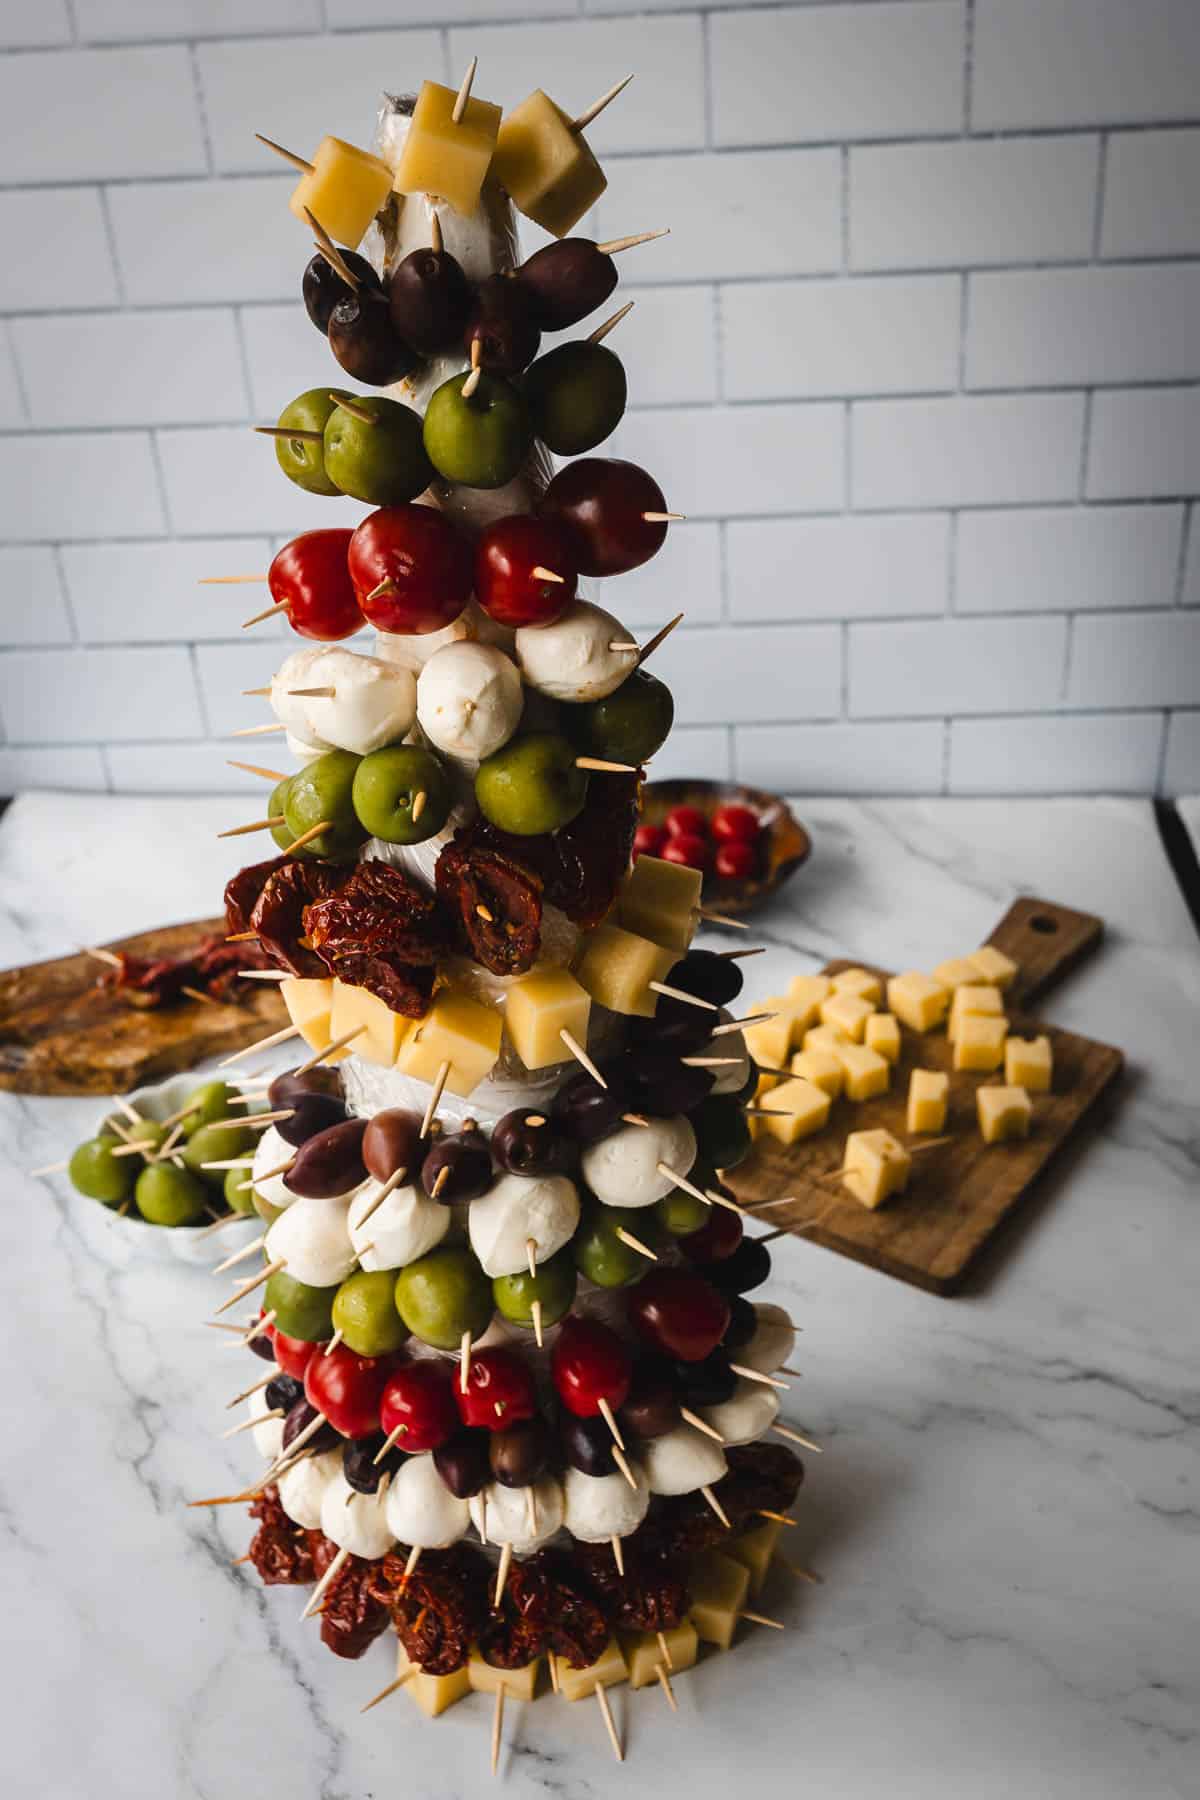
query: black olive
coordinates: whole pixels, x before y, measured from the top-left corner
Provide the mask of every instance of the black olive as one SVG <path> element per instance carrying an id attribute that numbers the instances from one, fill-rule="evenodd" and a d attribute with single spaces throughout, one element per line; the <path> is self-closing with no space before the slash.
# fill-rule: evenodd
<path id="1" fill-rule="evenodd" d="M 350 1119 L 320 1132 L 301 1145 L 283 1183 L 291 1192 L 304 1198 L 329 1199 L 344 1195 L 365 1181 L 367 1173 L 361 1149 L 368 1121 L 361 1119 Z"/>
<path id="2" fill-rule="evenodd" d="M 600 1477 L 614 1472 L 617 1466 L 613 1455 L 614 1443 L 607 1425 L 601 1416 L 579 1417 L 564 1411 L 560 1420 L 559 1435 L 565 1457 L 572 1467 L 589 1476 Z"/>
<path id="3" fill-rule="evenodd" d="M 543 1112 L 530 1108 L 519 1108 L 504 1115 L 493 1129 L 490 1152 L 499 1169 L 529 1177 L 573 1173 L 578 1161 L 577 1144 Z"/>
<path id="4" fill-rule="evenodd" d="M 275 1362 L 275 1352 L 273 1342 L 269 1333 L 262 1332 L 247 1340 L 247 1347 L 258 1357 L 271 1362 Z"/>
<path id="5" fill-rule="evenodd" d="M 480 1428 L 465 1428 L 433 1451 L 434 1463 L 447 1489 L 458 1499 L 468 1499 L 479 1493 L 490 1479 L 489 1445 L 490 1432 Z"/>
<path id="6" fill-rule="evenodd" d="M 552 1103 L 552 1114 L 567 1134 L 580 1144 L 591 1144 L 610 1135 L 620 1127 L 623 1113 L 628 1110 L 621 1090 L 612 1072 L 604 1071 L 609 1087 L 605 1088 L 582 1070 L 578 1075 L 571 1077 L 558 1091 Z"/>
<path id="7" fill-rule="evenodd" d="M 677 1055 L 652 1049 L 640 1049 L 627 1056 L 623 1065 L 623 1072 L 628 1084 L 628 1110 L 658 1117 L 668 1117 L 691 1112 L 706 1100 L 716 1079 L 710 1070 L 685 1066 Z"/>
<path id="8" fill-rule="evenodd" d="M 298 1097 L 319 1094 L 343 1100 L 342 1076 L 336 1069 L 323 1065 L 318 1065 L 301 1074 L 293 1070 L 285 1071 L 273 1079 L 268 1088 L 270 1110 L 278 1110 L 295 1104 Z"/>
<path id="9" fill-rule="evenodd" d="M 406 1459 L 403 1452 L 394 1445 L 377 1464 L 375 1459 L 386 1440 L 382 1433 L 376 1433 L 367 1438 L 352 1440 L 347 1443 L 343 1455 L 343 1472 L 348 1485 L 358 1493 L 375 1494 L 383 1475 L 395 1472 Z"/>
<path id="10" fill-rule="evenodd" d="M 492 1163 L 488 1141 L 472 1121 L 458 1133 L 444 1135 L 435 1142 L 425 1155 L 421 1168 L 421 1182 L 426 1194 L 446 1205 L 473 1200 L 486 1192 L 492 1183 Z"/>
<path id="11" fill-rule="evenodd" d="M 501 1485 L 510 1488 L 528 1487 L 534 1484 L 545 1470 L 550 1455 L 550 1444 L 546 1425 L 540 1417 L 533 1417 L 505 1430 L 489 1433 L 489 1462 L 493 1479 Z"/>
<path id="12" fill-rule="evenodd" d="M 646 1356 L 638 1359 L 634 1366 L 629 1392 L 619 1411 L 620 1420 L 637 1436 L 648 1439 L 664 1435 L 679 1424 L 679 1385 L 674 1366 L 666 1357 Z"/>
<path id="13" fill-rule="evenodd" d="M 771 1267 L 771 1258 L 767 1247 L 758 1239 L 747 1236 L 729 1257 L 697 1266 L 697 1271 L 725 1296 L 740 1295 L 760 1286 L 768 1279 Z"/>
<path id="14" fill-rule="evenodd" d="M 719 1405 L 733 1397 L 737 1380 L 723 1351 L 718 1349 L 699 1362 L 675 1364 L 675 1368 L 684 1403 L 693 1408 Z"/>
<path id="15" fill-rule="evenodd" d="M 304 1394 L 303 1383 L 288 1375 L 280 1374 L 269 1383 L 265 1390 L 265 1398 L 270 1409 L 280 1408 L 286 1413 Z"/>
<path id="16" fill-rule="evenodd" d="M 398 1108 L 388 1108 L 374 1115 L 368 1123 L 363 1139 L 362 1154 L 367 1171 L 376 1181 L 387 1182 L 400 1168 L 409 1172 L 409 1178 L 415 1181 L 417 1168 L 424 1153 L 421 1137 L 422 1116 L 414 1110 Z"/>
<path id="17" fill-rule="evenodd" d="M 757 1312 L 753 1304 L 739 1294 L 727 1295 L 730 1311 L 730 1322 L 722 1341 L 722 1348 L 728 1351 L 736 1351 L 750 1342 L 758 1328 Z"/>
<path id="18" fill-rule="evenodd" d="M 667 984 L 707 1000 L 718 1006 L 729 1006 L 742 990 L 745 978 L 736 962 L 711 951 L 692 949 L 674 965 L 666 978 Z"/>
<path id="19" fill-rule="evenodd" d="M 344 1103 L 336 1097 L 316 1093 L 299 1095 L 289 1102 L 293 1117 L 277 1121 L 276 1129 L 285 1142 L 297 1148 L 319 1133 L 334 1125 L 345 1122 L 347 1115 Z"/>
<path id="20" fill-rule="evenodd" d="M 319 1416 L 318 1411 L 304 1397 L 293 1404 L 283 1422 L 282 1447 L 285 1451 L 299 1435 Z M 318 1454 L 334 1448 L 344 1440 L 329 1422 L 325 1421 L 305 1442 L 304 1448 Z"/>
<path id="21" fill-rule="evenodd" d="M 318 252 L 310 260 L 305 269 L 302 280 L 302 296 L 307 313 L 314 326 L 324 335 L 334 308 L 340 301 L 351 297 L 352 290 L 322 253 Z M 360 281 L 377 290 L 381 288 L 379 278 L 371 264 L 353 250 L 342 249 L 340 254 L 343 261 Z"/>

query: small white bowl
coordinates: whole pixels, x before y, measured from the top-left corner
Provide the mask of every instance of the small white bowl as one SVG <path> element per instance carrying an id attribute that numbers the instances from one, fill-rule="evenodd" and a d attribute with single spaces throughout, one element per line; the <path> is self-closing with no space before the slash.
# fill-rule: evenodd
<path id="1" fill-rule="evenodd" d="M 167 1227 L 146 1222 L 133 1208 L 127 1215 L 81 1193 L 68 1184 L 72 1207 L 82 1235 L 94 1252 L 116 1266 L 126 1267 L 136 1261 L 177 1262 L 206 1268 L 262 1233 L 262 1221 L 253 1213 L 215 1229 L 209 1225 Z M 129 1103 L 145 1118 L 161 1121 L 180 1109 L 195 1088 L 211 1077 L 191 1073 L 139 1088 L 129 1096 Z M 106 1104 L 97 1121 L 97 1129 L 115 1111 L 111 1102 Z"/>

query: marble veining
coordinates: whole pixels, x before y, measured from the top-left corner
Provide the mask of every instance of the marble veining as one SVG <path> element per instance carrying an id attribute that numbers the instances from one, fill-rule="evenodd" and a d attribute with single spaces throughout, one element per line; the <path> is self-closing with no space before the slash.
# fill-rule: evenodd
<path id="1" fill-rule="evenodd" d="M 680 1680 L 678 1718 L 652 1693 L 613 1692 L 630 1759 L 615 1765 L 593 1708 L 548 1700 L 507 1710 L 506 1792 L 578 1800 L 657 1791 L 714 1800 L 754 1786 L 867 1800 L 1009 1800 L 1175 1800 L 1200 1793 L 1200 1668 L 1195 1631 L 1200 1549 L 1200 1402 L 1197 1393 L 1200 949 L 1144 804 L 1133 801 L 819 801 L 797 802 L 816 844 L 812 860 L 756 924 L 767 953 L 746 965 L 750 998 L 836 953 L 919 967 L 979 941 L 1021 890 L 1103 913 L 1111 925 L 1104 951 L 1044 1002 L 1048 1017 L 1127 1049 L 1130 1075 L 1105 1115 L 1059 1160 L 963 1298 L 940 1301 L 799 1241 L 780 1242 L 770 1291 L 804 1326 L 786 1416 L 828 1447 L 810 1460 L 789 1553 L 826 1576 L 819 1588 L 776 1574 L 763 1604 L 788 1621 Z M 95 1102 L 0 1097 L 0 1146 L 9 1178 L 0 1223 L 6 1366 L 0 1457 L 4 1794 L 46 1800 L 226 1800 L 235 1792 L 271 1800 L 460 1800 L 486 1790 L 490 1705 L 477 1696 L 430 1725 L 402 1694 L 362 1718 L 358 1708 L 388 1678 L 387 1648 L 345 1665 L 325 1652 L 295 1590 L 266 1590 L 233 1563 L 250 1535 L 242 1509 L 187 1510 L 186 1501 L 240 1486 L 254 1467 L 248 1447 L 218 1437 L 253 1364 L 203 1325 L 217 1290 L 202 1269 L 101 1263 L 79 1231 L 76 1201 L 24 1172 L 59 1155 L 92 1126 Z M 13 964 L 151 924 L 213 912 L 239 851 L 213 835 L 234 816 L 229 801 L 37 796 L 20 799 L 0 826 L 0 957 Z"/>

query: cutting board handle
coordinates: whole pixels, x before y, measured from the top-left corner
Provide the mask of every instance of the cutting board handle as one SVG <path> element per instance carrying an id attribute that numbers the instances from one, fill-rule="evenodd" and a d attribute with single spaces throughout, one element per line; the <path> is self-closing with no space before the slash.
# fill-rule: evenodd
<path id="1" fill-rule="evenodd" d="M 1040 996 L 1099 947 L 1105 927 L 1099 917 L 1075 911 L 1036 897 L 1018 897 L 987 940 L 1019 964 L 1019 973 L 1013 987 L 1014 996 L 1022 1005 Z"/>

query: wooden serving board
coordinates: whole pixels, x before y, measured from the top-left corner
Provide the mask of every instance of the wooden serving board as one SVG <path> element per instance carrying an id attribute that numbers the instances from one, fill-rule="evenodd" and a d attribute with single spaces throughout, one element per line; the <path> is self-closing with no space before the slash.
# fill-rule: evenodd
<path id="1" fill-rule="evenodd" d="M 138 1009 L 111 991 L 95 986 L 103 965 L 83 953 L 0 972 L 0 1090 L 37 1095 L 125 1094 L 145 1082 L 185 1070 L 206 1058 L 243 1048 L 287 1022 L 286 1011 L 272 983 L 241 982 L 247 992 L 238 1004 L 184 1000 L 156 1009 Z M 185 954 L 204 935 L 226 931 L 223 917 L 159 928 L 117 941 L 105 947 L 151 958 Z"/>
<path id="2" fill-rule="evenodd" d="M 974 1258 L 1124 1066 L 1122 1052 L 1037 1020 L 1024 1009 L 1096 948 L 1104 932 L 1101 919 L 1027 897 L 1014 904 L 987 940 L 1018 962 L 1020 972 L 1005 1001 L 1013 1036 L 1048 1035 L 1053 1051 L 1053 1091 L 1034 1099 L 1030 1138 L 991 1146 L 983 1143 L 976 1120 L 975 1089 L 983 1083 L 1003 1083 L 1003 1071 L 990 1075 L 954 1071 L 945 1028 L 919 1035 L 902 1026 L 901 1054 L 887 1094 L 862 1103 L 838 1100 L 824 1131 L 791 1147 L 760 1137 L 750 1158 L 731 1175 L 730 1187 L 748 1207 L 795 1194 L 795 1204 L 763 1212 L 762 1220 L 791 1230 L 819 1218 L 803 1236 L 936 1294 L 954 1294 Z M 947 1071 L 951 1079 L 946 1131 L 953 1141 L 915 1156 L 909 1191 L 874 1212 L 862 1206 L 830 1175 L 842 1166 L 844 1141 L 851 1131 L 884 1127 L 913 1148 L 921 1143 L 905 1131 L 909 1074 L 915 1066 Z M 826 975 L 856 965 L 840 958 L 826 965 Z"/>

